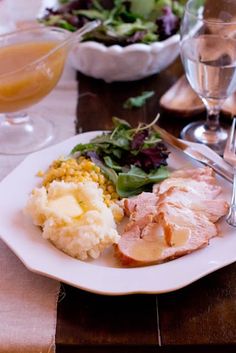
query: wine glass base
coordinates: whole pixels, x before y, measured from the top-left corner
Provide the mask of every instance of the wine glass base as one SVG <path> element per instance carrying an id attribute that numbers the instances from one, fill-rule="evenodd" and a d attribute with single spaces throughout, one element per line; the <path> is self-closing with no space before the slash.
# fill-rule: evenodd
<path id="1" fill-rule="evenodd" d="M 182 131 L 180 135 L 182 139 L 192 142 L 195 142 L 204 144 L 211 148 L 217 153 L 220 155 L 223 155 L 224 150 L 226 142 L 228 135 L 228 131 L 225 129 L 221 127 L 218 130 L 214 131 L 207 129 L 204 121 L 197 121 L 199 122 L 194 122 L 187 125 Z"/>
<path id="2" fill-rule="evenodd" d="M 52 122 L 41 117 L 35 117 L 32 119 L 28 115 L 18 119 L 11 120 L 6 118 L 2 115 L 2 119 L 0 121 L 0 154 L 10 155 L 14 155 L 27 154 L 41 149 L 45 147 L 50 144 L 54 137 L 54 126 Z"/>

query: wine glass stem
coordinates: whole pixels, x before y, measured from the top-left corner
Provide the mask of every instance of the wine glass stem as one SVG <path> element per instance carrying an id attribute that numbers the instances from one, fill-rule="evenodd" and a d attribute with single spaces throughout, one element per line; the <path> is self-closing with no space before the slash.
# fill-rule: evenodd
<path id="1" fill-rule="evenodd" d="M 216 131 L 218 130 L 220 125 L 219 124 L 219 117 L 220 111 L 218 110 L 208 110 L 207 108 L 207 117 L 206 121 L 205 126 L 206 129 L 212 131 Z"/>
<path id="2" fill-rule="evenodd" d="M 203 101 L 206 107 L 207 113 L 207 118 L 205 124 L 205 129 L 213 132 L 219 130 L 220 126 L 219 119 L 222 102 L 221 100 L 208 99 L 202 98 Z"/>

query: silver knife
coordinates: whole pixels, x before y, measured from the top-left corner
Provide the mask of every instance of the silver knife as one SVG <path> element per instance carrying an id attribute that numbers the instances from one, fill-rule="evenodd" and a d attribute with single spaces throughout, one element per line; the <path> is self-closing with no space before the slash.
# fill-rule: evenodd
<path id="1" fill-rule="evenodd" d="M 163 140 L 167 142 L 168 144 L 184 153 L 184 154 L 201 163 L 204 165 L 211 167 L 215 172 L 224 178 L 232 183 L 233 181 L 233 173 L 226 169 L 218 163 L 213 160 L 207 156 L 206 156 L 201 152 L 197 151 L 194 147 L 190 146 L 182 140 L 179 139 L 174 136 L 165 130 L 156 125 L 153 127 Z M 222 161 L 224 161 L 223 158 Z"/>

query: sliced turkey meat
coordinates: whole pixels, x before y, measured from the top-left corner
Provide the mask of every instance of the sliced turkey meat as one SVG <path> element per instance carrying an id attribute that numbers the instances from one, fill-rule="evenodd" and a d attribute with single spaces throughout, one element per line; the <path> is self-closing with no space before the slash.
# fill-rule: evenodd
<path id="1" fill-rule="evenodd" d="M 201 168 L 181 170 L 172 173 L 171 177 L 166 179 L 162 183 L 154 185 L 153 192 L 157 194 L 162 194 L 172 187 L 177 187 L 179 188 L 188 186 L 188 189 L 192 189 L 196 193 L 200 194 L 205 199 L 214 199 L 220 194 L 222 190 L 221 186 L 217 185 L 216 177 L 215 179 L 212 169 L 208 167 L 204 167 L 206 168 Z"/>
<path id="2" fill-rule="evenodd" d="M 190 209 L 198 214 L 202 214 L 207 217 L 210 221 L 215 222 L 220 218 L 227 213 L 228 209 L 228 203 L 223 199 L 215 198 L 213 194 L 208 193 L 208 198 L 206 198 L 206 193 L 197 191 L 190 186 L 189 187 L 188 182 L 182 187 L 171 186 L 164 194 L 160 195 L 160 202 L 162 199 L 166 202 L 170 203 L 174 205 L 182 206 L 183 208 Z M 212 200 L 211 197 L 214 197 Z"/>
<path id="3" fill-rule="evenodd" d="M 166 209 L 165 212 L 160 212 L 157 216 L 157 222 L 150 223 L 142 230 L 135 225 L 123 234 L 117 246 L 117 254 L 124 266 L 142 266 L 161 263 L 184 255 L 192 252 L 207 245 L 209 241 L 209 239 L 217 235 L 217 229 L 214 223 L 210 222 L 206 217 L 202 217 L 192 211 L 177 207 L 173 207 L 173 205 L 165 205 Z"/>
<path id="4" fill-rule="evenodd" d="M 225 200 L 217 198 L 221 191 L 221 187 L 217 184 L 216 180 L 210 168 L 198 168 L 174 172 L 171 177 L 154 187 L 154 193 L 144 193 L 134 198 L 128 199 L 125 202 L 126 213 L 129 215 L 130 219 L 120 240 L 117 246 L 116 252 L 123 265 L 130 266 L 141 266 L 164 262 L 192 252 L 207 245 L 212 237 L 216 236 L 218 232 L 215 222 L 227 213 L 228 208 L 228 204 Z"/>
<path id="5" fill-rule="evenodd" d="M 157 195 L 153 193 L 144 192 L 139 195 L 130 199 L 126 199 L 124 202 L 124 208 L 126 215 L 130 217 L 129 222 L 126 227 L 126 229 L 132 228 L 133 224 L 138 225 L 141 229 L 146 225 L 151 222 L 152 222 L 153 218 L 156 213 L 156 209 L 158 200 L 158 196 Z"/>

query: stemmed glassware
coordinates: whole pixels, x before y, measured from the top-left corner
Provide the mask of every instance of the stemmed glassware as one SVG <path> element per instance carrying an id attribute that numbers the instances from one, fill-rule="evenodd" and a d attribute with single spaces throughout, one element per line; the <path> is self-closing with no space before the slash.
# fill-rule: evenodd
<path id="1" fill-rule="evenodd" d="M 38 114 L 34 112 L 32 117 L 25 110 L 45 97 L 54 88 L 62 74 L 67 55 L 72 46 L 76 44 L 84 34 L 92 30 L 100 24 L 98 21 L 92 21 L 73 34 L 65 30 L 59 28 L 40 26 L 34 27 L 0 36 L 0 153 L 5 154 L 20 154 L 32 152 L 42 148 L 48 144 L 54 137 L 54 130 L 51 122 Z"/>
<path id="2" fill-rule="evenodd" d="M 203 143 L 214 149 L 217 153 L 222 154 L 223 152 L 228 133 L 226 129 L 220 125 L 219 120 L 220 111 L 225 99 L 231 95 L 236 89 L 236 0 L 189 0 L 186 6 L 184 15 L 181 26 L 181 57 L 189 83 L 202 100 L 207 110 L 207 117 L 206 121 L 200 121 L 189 124 L 183 130 L 181 134 L 182 139 Z"/>

